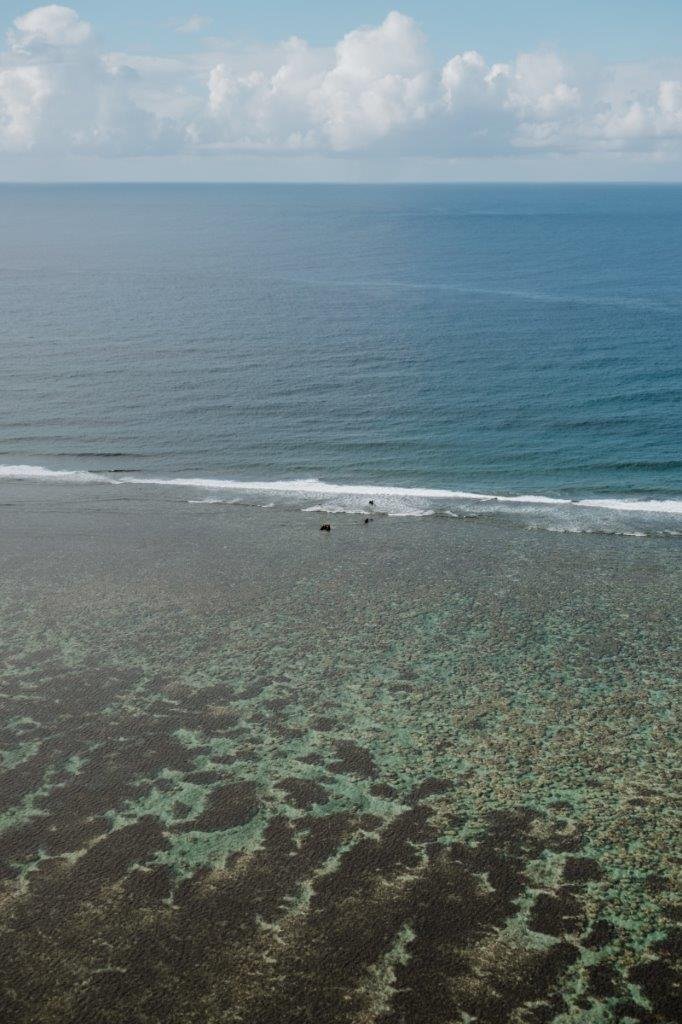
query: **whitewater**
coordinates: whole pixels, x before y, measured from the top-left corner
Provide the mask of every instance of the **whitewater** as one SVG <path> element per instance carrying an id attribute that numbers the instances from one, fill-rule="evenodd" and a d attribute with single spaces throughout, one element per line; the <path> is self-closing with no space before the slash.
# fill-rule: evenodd
<path id="1" fill-rule="evenodd" d="M 329 482 L 316 478 L 266 480 L 241 480 L 230 477 L 148 476 L 113 471 L 106 473 L 64 468 L 56 469 L 30 464 L 0 465 L 0 483 L 99 485 L 133 490 L 138 488 L 185 489 L 189 492 L 204 491 L 206 496 L 186 498 L 192 505 L 221 505 L 246 504 L 268 508 L 279 506 L 310 513 L 341 514 L 367 514 L 421 518 L 433 515 L 448 515 L 454 518 L 495 514 L 518 518 L 523 524 L 534 528 L 563 529 L 573 532 L 625 533 L 629 535 L 667 534 L 676 535 L 682 531 L 682 497 L 587 496 L 563 497 L 535 494 L 498 494 L 440 487 L 412 487 L 386 484 Z M 644 531 L 630 529 L 633 522 L 647 525 Z"/>

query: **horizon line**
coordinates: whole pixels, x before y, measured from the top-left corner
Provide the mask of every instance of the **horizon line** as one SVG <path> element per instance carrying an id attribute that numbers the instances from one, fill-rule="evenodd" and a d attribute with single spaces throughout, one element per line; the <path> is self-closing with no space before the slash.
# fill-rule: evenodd
<path id="1" fill-rule="evenodd" d="M 23 181 L 19 180 L 0 180 L 0 186 L 62 186 L 95 185 L 191 185 L 224 186 L 228 185 L 249 186 L 268 186 L 272 185 L 291 186 L 377 187 L 432 186 L 453 187 L 466 185 L 487 186 L 505 185 L 512 186 L 682 186 L 682 178 L 678 180 L 661 181 L 656 179 L 607 179 L 555 180 L 551 179 L 525 180 L 503 179 L 486 180 L 466 179 L 454 181 L 431 180 L 379 181 L 357 181 L 306 179 L 294 180 L 268 179 L 253 181 L 243 179 L 225 180 L 177 179 L 168 180 L 142 179 L 79 179 Z"/>

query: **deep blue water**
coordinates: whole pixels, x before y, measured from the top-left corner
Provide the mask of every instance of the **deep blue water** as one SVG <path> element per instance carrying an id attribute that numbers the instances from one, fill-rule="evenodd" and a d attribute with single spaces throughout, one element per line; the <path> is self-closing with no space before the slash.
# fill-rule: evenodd
<path id="1" fill-rule="evenodd" d="M 682 497 L 682 186 L 215 186 L 211 185 L 0 186 L 0 463 L 95 472 L 125 470 L 133 475 L 273 481 L 315 477 L 341 484 L 580 498 L 670 499 Z"/>

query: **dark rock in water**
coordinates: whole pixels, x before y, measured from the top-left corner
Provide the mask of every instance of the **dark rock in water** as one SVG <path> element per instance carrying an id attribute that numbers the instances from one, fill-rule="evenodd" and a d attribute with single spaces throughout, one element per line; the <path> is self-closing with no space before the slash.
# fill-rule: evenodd
<path id="1" fill-rule="evenodd" d="M 320 526 L 320 530 L 323 531 L 330 532 L 331 530 L 331 525 L 329 524 L 323 524 Z"/>

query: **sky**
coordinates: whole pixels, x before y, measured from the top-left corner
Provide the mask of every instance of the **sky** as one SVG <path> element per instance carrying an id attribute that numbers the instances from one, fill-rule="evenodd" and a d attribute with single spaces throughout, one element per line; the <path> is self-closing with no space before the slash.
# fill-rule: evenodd
<path id="1" fill-rule="evenodd" d="M 572 4 L 543 0 L 407 0 L 395 6 L 373 0 L 339 2 L 178 0 L 83 0 L 72 5 L 37 6 L 0 0 L 0 181 L 150 180 L 155 181 L 682 181 L 682 4 L 677 0 L 573 0 Z"/>

